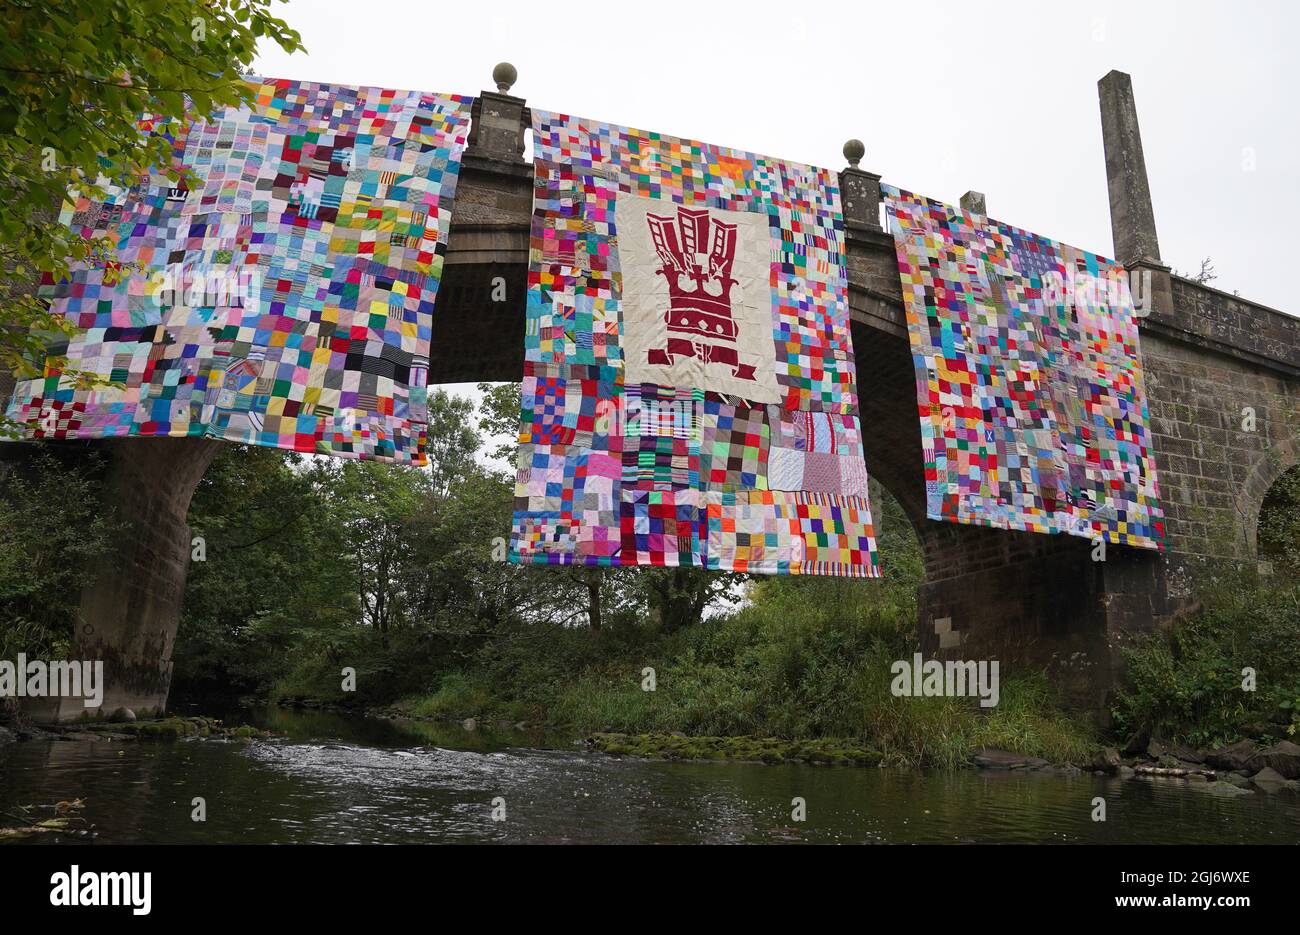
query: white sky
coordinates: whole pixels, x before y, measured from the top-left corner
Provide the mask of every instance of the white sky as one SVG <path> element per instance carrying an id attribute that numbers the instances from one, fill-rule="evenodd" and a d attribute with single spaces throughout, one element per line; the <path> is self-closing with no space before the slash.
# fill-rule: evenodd
<path id="1" fill-rule="evenodd" d="M 1300 25 L 1300 4 L 1281 2 L 998 3 L 720 2 L 401 2 L 397 0 L 294 0 L 273 10 L 302 33 L 308 51 L 291 57 L 267 47 L 255 67 L 264 76 L 470 94 L 491 87 L 490 70 L 501 59 L 516 64 L 520 77 L 512 92 L 536 106 L 839 169 L 843 141 L 858 136 L 868 149 L 862 166 L 902 187 L 954 203 L 968 188 L 985 192 L 993 217 L 1098 253 L 1112 254 L 1096 81 L 1113 67 L 1132 74 L 1163 261 L 1186 273 L 1211 256 L 1219 278 L 1212 285 L 1292 313 L 1300 313 L 1291 291 L 1295 218 L 1300 216 L 1299 56 L 1290 47 Z"/>

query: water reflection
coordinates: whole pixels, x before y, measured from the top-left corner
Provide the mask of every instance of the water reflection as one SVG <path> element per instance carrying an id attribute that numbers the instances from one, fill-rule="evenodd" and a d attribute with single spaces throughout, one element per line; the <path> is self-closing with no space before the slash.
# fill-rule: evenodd
<path id="1" fill-rule="evenodd" d="M 486 730 L 467 732 L 455 725 L 389 721 L 273 709 L 254 717 L 285 736 L 249 744 L 209 740 L 168 743 L 28 742 L 0 749 L 0 808 L 81 797 L 102 842 L 291 843 L 508 841 L 513 842 L 1300 842 L 1300 798 L 1293 794 L 1219 797 L 1174 780 L 1135 780 L 982 772 L 924 774 L 906 771 L 714 763 L 668 763 L 614 758 L 585 751 L 562 738 Z M 1106 797 L 1108 822 L 1091 821 L 1092 798 Z M 195 795 L 207 802 L 207 822 L 190 820 Z M 793 821 L 791 800 L 797 796 L 807 802 L 807 821 Z M 504 798 L 507 821 L 492 822 L 492 801 Z"/>

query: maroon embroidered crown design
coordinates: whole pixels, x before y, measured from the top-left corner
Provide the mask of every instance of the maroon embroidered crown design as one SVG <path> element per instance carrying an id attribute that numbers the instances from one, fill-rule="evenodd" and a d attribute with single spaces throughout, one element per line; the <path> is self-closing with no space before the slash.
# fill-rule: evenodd
<path id="1" fill-rule="evenodd" d="M 694 357 L 706 363 L 714 362 L 730 366 L 737 378 L 754 380 L 754 366 L 740 363 L 735 347 L 706 343 L 703 338 L 735 344 L 739 330 L 732 316 L 731 288 L 738 282 L 731 275 L 737 244 L 738 226 L 711 219 L 706 209 L 693 210 L 678 206 L 676 218 L 647 214 L 652 243 L 662 265 L 655 271 L 666 278 L 669 291 L 669 309 L 663 314 L 669 335 L 666 348 L 651 349 L 648 354 L 649 364 L 671 365 L 675 356 Z"/>

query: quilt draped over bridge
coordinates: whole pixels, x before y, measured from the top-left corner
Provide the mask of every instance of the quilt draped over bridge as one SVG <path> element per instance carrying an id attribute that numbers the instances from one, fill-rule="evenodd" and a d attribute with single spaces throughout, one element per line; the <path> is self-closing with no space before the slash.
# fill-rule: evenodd
<path id="1" fill-rule="evenodd" d="M 535 186 L 512 560 L 550 564 L 691 566 L 766 574 L 878 575 L 848 317 L 843 221 L 836 177 L 828 171 L 683 139 L 534 110 Z"/>
<path id="2" fill-rule="evenodd" d="M 68 281 L 46 286 L 54 309 L 82 330 L 63 347 L 71 368 L 97 374 L 116 386 L 78 389 L 56 371 L 19 384 L 8 413 L 34 437 L 203 436 L 256 445 L 410 464 L 425 463 L 427 371 L 432 316 L 458 173 L 471 113 L 467 97 L 256 78 L 253 104 L 189 123 L 173 139 L 174 162 L 198 177 L 193 190 L 157 171 L 132 188 L 64 207 L 63 221 L 83 236 L 110 238 L 124 269 L 79 268 Z"/>
<path id="3" fill-rule="evenodd" d="M 1138 325 L 1128 275 L 1116 262 L 933 200 L 885 186 L 887 211 L 895 240 L 910 341 L 914 355 L 929 518 L 1015 530 L 1069 534 L 1112 543 L 1163 549 L 1164 531 L 1138 344 Z"/>

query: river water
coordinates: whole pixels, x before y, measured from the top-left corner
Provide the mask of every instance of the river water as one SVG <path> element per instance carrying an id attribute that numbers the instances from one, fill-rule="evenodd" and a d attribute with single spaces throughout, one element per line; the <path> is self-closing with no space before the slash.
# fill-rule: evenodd
<path id="1" fill-rule="evenodd" d="M 82 815 L 103 843 L 604 842 L 987 842 L 1300 843 L 1300 797 L 1291 792 L 1224 797 L 1180 781 L 964 771 L 937 772 L 736 763 L 676 763 L 618 758 L 586 751 L 581 746 L 531 735 L 470 732 L 456 726 L 271 709 L 252 718 L 284 735 L 251 743 L 191 740 L 174 742 L 29 741 L 0 747 L 0 811 L 83 798 Z M 1106 799 L 1106 822 L 1092 821 L 1093 799 Z M 205 799 L 206 822 L 192 820 L 194 797 Z M 806 821 L 792 820 L 793 798 L 806 801 Z M 58 843 L 52 833 L 30 839 L 40 844 Z"/>

